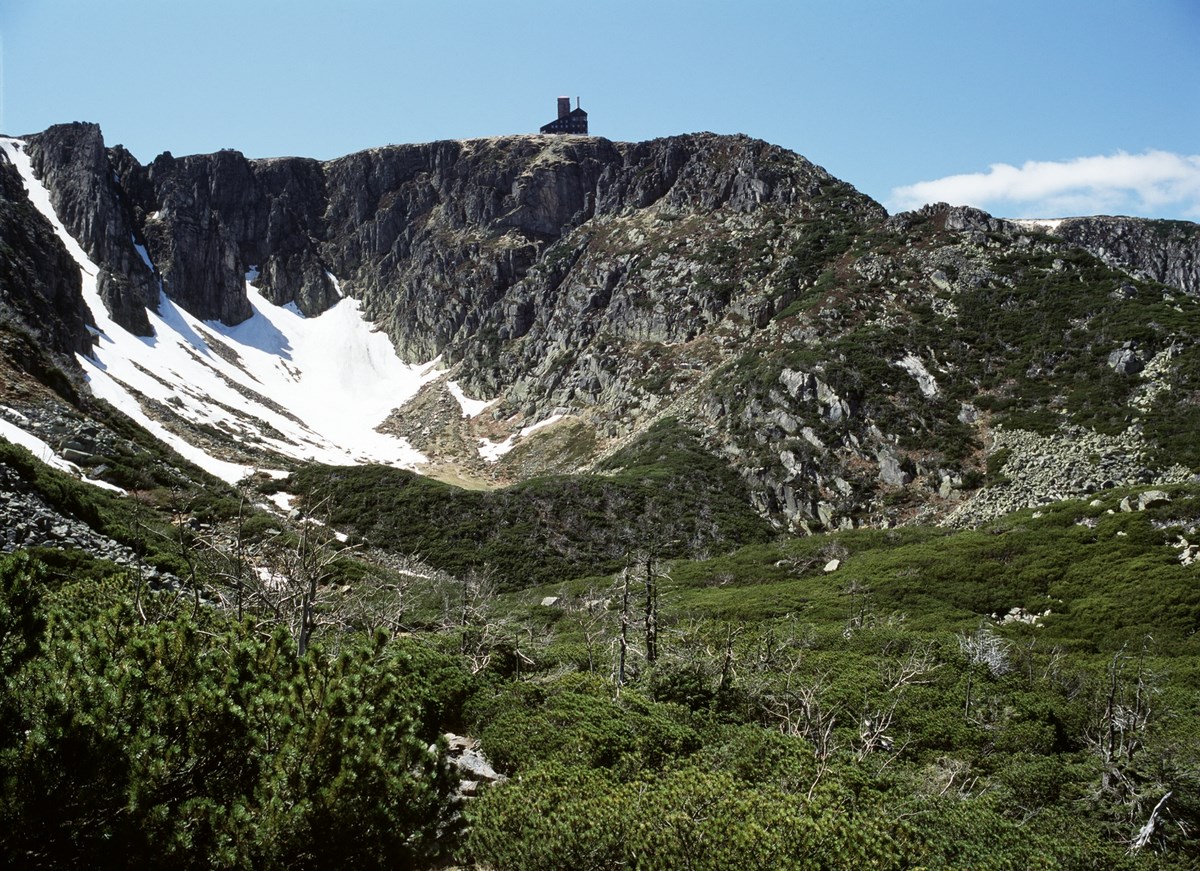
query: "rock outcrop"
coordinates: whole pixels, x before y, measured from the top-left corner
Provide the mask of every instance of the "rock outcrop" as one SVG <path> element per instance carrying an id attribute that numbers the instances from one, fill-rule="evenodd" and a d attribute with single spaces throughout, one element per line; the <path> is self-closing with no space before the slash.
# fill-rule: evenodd
<path id="1" fill-rule="evenodd" d="M 995 457 L 1003 459 L 996 482 L 973 496 L 946 517 L 946 525 L 958 527 L 972 526 L 1020 509 L 1072 498 L 1082 498 L 1111 488 L 1142 486 L 1153 482 L 1178 484 L 1192 479 L 1192 469 L 1179 465 L 1156 470 L 1149 444 L 1136 432 L 1128 431 L 1116 436 L 1106 436 L 1090 431 L 1076 428 L 1050 437 L 1023 430 L 999 430 L 994 434 L 991 448 Z"/>
<path id="2" fill-rule="evenodd" d="M 110 164 L 99 127 L 93 124 L 76 123 L 56 126 L 28 139 L 27 147 L 35 173 L 48 188 L 55 211 L 66 228 L 100 269 L 97 279 L 99 292 L 114 319 L 132 332 L 146 336 L 151 332 L 146 310 L 156 308 L 158 300 L 158 279 L 149 263 L 138 251 L 140 245 L 144 251 L 144 236 L 135 222 L 124 187 Z"/>
<path id="3" fill-rule="evenodd" d="M 630 266 L 595 248 L 596 239 L 615 242 L 605 225 L 650 208 L 672 222 L 721 210 L 741 215 L 772 207 L 802 212 L 834 191 L 844 212 L 875 220 L 883 209 L 798 156 L 753 139 L 700 134 L 633 144 L 595 138 L 519 136 L 376 148 L 325 163 L 301 158 L 249 160 L 236 151 L 177 158 L 166 152 L 144 168 L 121 146 L 106 151 L 96 125 L 74 124 L 54 127 L 28 139 L 35 169 L 69 230 L 108 274 L 126 277 L 129 287 L 107 293 L 106 302 L 128 324 L 132 307 L 154 305 L 159 276 L 169 297 L 196 315 L 235 324 L 249 315 L 243 284 L 247 272 L 275 303 L 295 302 L 307 314 L 317 314 L 339 298 L 335 278 L 389 331 L 402 354 L 413 360 L 431 358 L 456 344 L 459 359 L 480 330 L 492 329 L 506 339 L 522 338 L 584 252 L 591 253 L 570 285 L 579 285 L 569 307 L 601 308 Z M 640 328 L 646 333 L 687 334 L 705 322 L 684 315 Z M 600 222 L 599 232 L 576 234 L 569 250 L 548 251 L 558 241 L 589 222 Z M 528 286 L 509 294 L 536 263 L 546 267 Z M 143 244 L 152 268 L 137 252 Z"/>
<path id="4" fill-rule="evenodd" d="M 1125 217 L 1098 216 L 1063 219 L 1055 229 L 1054 233 L 1097 256 L 1105 262 L 1137 277 L 1153 280 L 1177 289 L 1192 296 L 1200 296 L 1200 226 L 1190 222 L 1154 220 Z"/>

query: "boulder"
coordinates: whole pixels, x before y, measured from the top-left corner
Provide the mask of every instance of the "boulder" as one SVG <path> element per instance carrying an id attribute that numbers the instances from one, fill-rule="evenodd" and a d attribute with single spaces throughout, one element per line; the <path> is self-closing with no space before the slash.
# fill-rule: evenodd
<path id="1" fill-rule="evenodd" d="M 1149 490 L 1142 493 L 1138 496 L 1138 500 L 1137 507 L 1139 511 L 1163 505 L 1170 503 L 1171 499 L 1165 491 L 1159 490 Z"/>
<path id="2" fill-rule="evenodd" d="M 1110 353 L 1107 359 L 1107 365 L 1120 375 L 1133 375 L 1142 371 L 1145 367 L 1145 360 L 1129 342 L 1123 347 Z"/>
<path id="3" fill-rule="evenodd" d="M 885 447 L 879 449 L 876 453 L 876 457 L 879 464 L 879 480 L 887 485 L 900 487 L 911 483 L 913 476 L 903 468 L 902 460 L 889 448 Z"/>

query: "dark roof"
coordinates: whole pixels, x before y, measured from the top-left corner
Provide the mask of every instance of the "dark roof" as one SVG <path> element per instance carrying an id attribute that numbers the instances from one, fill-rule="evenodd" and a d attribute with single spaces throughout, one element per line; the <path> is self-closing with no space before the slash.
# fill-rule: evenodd
<path id="1" fill-rule="evenodd" d="M 540 128 L 540 132 L 547 133 L 562 132 L 563 128 L 582 126 L 583 130 L 566 132 L 586 132 L 588 113 L 580 108 L 576 108 L 546 124 Z"/>

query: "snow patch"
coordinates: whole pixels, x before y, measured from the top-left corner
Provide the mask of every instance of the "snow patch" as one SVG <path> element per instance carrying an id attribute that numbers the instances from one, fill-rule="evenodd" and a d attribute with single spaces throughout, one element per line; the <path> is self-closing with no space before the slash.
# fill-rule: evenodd
<path id="1" fill-rule="evenodd" d="M 269 500 L 285 513 L 289 513 L 293 509 L 294 495 L 286 492 L 276 492 L 268 495 Z"/>
<path id="2" fill-rule="evenodd" d="M 454 381 L 447 381 L 446 387 L 458 402 L 465 418 L 475 417 L 489 407 L 498 401 L 498 399 L 484 400 L 478 400 L 467 397 L 458 383 Z"/>
<path id="3" fill-rule="evenodd" d="M 330 271 L 326 270 L 325 274 L 333 285 L 336 293 L 339 298 L 345 298 L 339 280 Z"/>
<path id="4" fill-rule="evenodd" d="M 486 438 L 479 438 L 480 444 L 478 450 L 479 456 L 485 461 L 489 463 L 494 463 L 498 461 L 500 457 L 506 454 L 515 447 L 515 443 L 516 435 L 510 437 L 502 442 L 493 442 Z"/>
<path id="5" fill-rule="evenodd" d="M 276 592 L 287 590 L 291 585 L 291 581 L 289 577 L 269 567 L 261 566 L 257 566 L 252 569 L 258 578 L 260 583 L 264 589 Z"/>
<path id="6" fill-rule="evenodd" d="M 146 248 L 137 242 L 136 237 L 131 234 L 131 241 L 140 257 L 146 266 L 153 272 L 154 268 Z"/>
<path id="7" fill-rule="evenodd" d="M 902 369 L 917 380 L 919 389 L 925 397 L 932 397 L 938 395 L 938 386 L 935 379 L 919 358 L 910 353 L 892 364 Z"/>
<path id="8" fill-rule="evenodd" d="M 1023 228 L 1030 229 L 1043 230 L 1050 233 L 1054 233 L 1062 223 L 1064 219 L 1017 219 L 1012 222 Z"/>
<path id="9" fill-rule="evenodd" d="M 513 449 L 519 441 L 527 437 L 538 430 L 551 425 L 564 417 L 564 414 L 554 414 L 544 420 L 523 428 L 520 432 L 509 437 L 502 442 L 494 442 L 485 438 L 480 438 L 479 456 L 487 462 L 493 463 Z"/>

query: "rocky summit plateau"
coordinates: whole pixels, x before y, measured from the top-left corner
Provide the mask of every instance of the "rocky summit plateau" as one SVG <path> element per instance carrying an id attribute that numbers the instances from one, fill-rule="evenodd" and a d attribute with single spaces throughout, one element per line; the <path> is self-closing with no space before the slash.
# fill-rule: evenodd
<path id="1" fill-rule="evenodd" d="M 795 153 L 743 136 L 687 135 L 634 144 L 584 136 L 514 136 L 377 148 L 325 162 L 302 158 L 248 159 L 234 150 L 177 158 L 167 152 L 143 166 L 124 147 L 106 145 L 98 125 L 74 123 L 8 142 L 3 167 L 4 303 L 9 344 L 31 335 L 65 388 L 35 391 L 95 425 L 91 392 L 98 393 L 226 479 L 328 457 L 310 444 L 329 442 L 351 462 L 375 459 L 474 487 L 496 487 L 538 476 L 591 471 L 662 419 L 678 421 L 742 480 L 752 509 L 779 529 L 805 532 L 923 522 L 968 524 L 1012 509 L 1128 484 L 1185 481 L 1200 463 L 1191 435 L 1198 417 L 1200 228 L 1190 223 L 1107 217 L 1010 222 L 973 209 L 936 204 L 897 216 Z M 369 332 L 384 334 L 406 375 L 357 374 L 341 341 L 327 335 L 292 380 L 310 398 L 343 396 L 341 437 L 284 431 L 271 415 L 307 419 L 259 376 L 219 370 L 218 357 L 246 373 L 240 341 L 288 362 L 288 346 L 242 335 L 277 308 L 310 325 L 347 300 Z M 235 406 L 186 372 L 142 355 L 133 364 L 159 388 L 132 383 L 103 361 L 131 341 L 150 348 L 186 317 L 186 353 L 251 401 Z M 19 415 L 36 405 L 15 386 L 42 378 L 42 355 L 8 357 L 6 402 Z M 30 183 L 39 185 L 61 232 L 30 204 Z M 392 450 L 364 454 L 357 445 L 364 436 L 392 443 Z M 368 380 L 373 400 L 353 401 Z M 88 391 L 107 368 L 106 389 Z"/>

